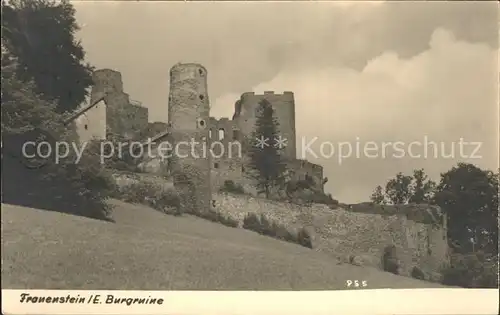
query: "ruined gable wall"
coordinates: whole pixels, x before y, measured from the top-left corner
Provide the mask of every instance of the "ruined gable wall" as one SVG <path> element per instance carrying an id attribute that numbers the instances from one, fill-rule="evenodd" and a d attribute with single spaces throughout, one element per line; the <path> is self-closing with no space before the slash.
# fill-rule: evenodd
<path id="1" fill-rule="evenodd" d="M 102 140 L 106 139 L 106 106 L 103 100 L 95 106 L 90 109 L 75 119 L 74 123 L 72 125 L 75 129 L 78 136 L 79 141 L 82 143 L 88 142 L 94 139 Z M 90 104 L 90 94 L 85 102 L 79 108 L 83 108 L 89 104 Z"/>

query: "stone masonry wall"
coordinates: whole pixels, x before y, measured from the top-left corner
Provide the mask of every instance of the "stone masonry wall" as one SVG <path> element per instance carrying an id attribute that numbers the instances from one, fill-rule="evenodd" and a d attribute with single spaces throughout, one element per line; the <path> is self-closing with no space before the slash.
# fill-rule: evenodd
<path id="1" fill-rule="evenodd" d="M 350 209 L 339 207 L 333 210 L 324 205 L 315 204 L 310 207 L 305 207 L 287 203 L 282 203 L 246 196 L 235 196 L 228 194 L 215 194 L 215 198 L 218 211 L 236 219 L 242 221 L 245 215 L 250 212 L 264 214 L 270 219 L 297 229 L 305 226 L 311 233 L 313 238 L 313 245 L 315 250 L 329 253 L 333 256 L 343 260 L 350 255 L 363 257 L 364 264 L 372 267 L 381 268 L 381 258 L 385 247 L 392 244 L 396 246 L 402 274 L 409 276 L 413 267 L 417 266 L 428 274 L 434 274 L 438 272 L 443 264 L 447 263 L 448 257 L 446 235 L 446 229 L 423 222 L 415 221 L 407 219 L 407 213 L 419 211 L 428 206 L 403 206 L 398 209 L 389 209 L 389 215 L 359 212 L 354 212 Z"/>
<path id="2" fill-rule="evenodd" d="M 287 162 L 288 170 L 291 178 L 298 179 L 305 179 L 306 175 L 312 176 L 313 180 L 314 180 L 315 188 L 323 192 L 324 191 L 323 186 L 323 167 L 320 165 L 312 163 L 306 160 L 295 159 Z"/>
<path id="3" fill-rule="evenodd" d="M 443 265 L 447 264 L 449 260 L 446 236 L 446 223 L 435 221 L 440 208 L 426 205 L 379 206 L 368 203 L 345 205 L 332 209 L 325 205 L 315 204 L 309 207 L 257 198 L 251 196 L 220 193 L 214 191 L 213 198 L 216 202 L 216 210 L 225 215 L 240 221 L 240 226 L 246 214 L 250 213 L 263 214 L 271 220 L 285 225 L 290 229 L 295 230 L 304 227 L 311 233 L 314 250 L 327 253 L 332 256 L 332 264 L 337 259 L 344 261 L 350 256 L 362 257 L 363 265 L 381 269 L 381 259 L 384 248 L 388 245 L 395 245 L 401 266 L 401 274 L 409 276 L 413 267 L 417 266 L 429 275 L 438 273 Z M 122 173 L 114 176 L 120 185 L 126 185 L 138 180 L 155 183 L 162 186 L 166 189 L 175 189 L 172 181 L 150 174 L 137 174 L 129 175 Z"/>
<path id="4" fill-rule="evenodd" d="M 170 73 L 170 89 L 168 109 L 168 114 L 171 144 L 176 147 L 175 154 L 169 161 L 170 167 L 176 188 L 181 198 L 181 203 L 186 211 L 205 212 L 211 209 L 211 155 L 206 153 L 206 146 L 209 142 L 209 103 L 207 81 L 207 71 L 202 65 L 192 63 L 182 64 L 178 63 L 172 67 Z M 186 145 L 194 141 L 199 144 L 195 146 Z"/>
<path id="5" fill-rule="evenodd" d="M 282 94 L 276 94 L 273 92 L 265 92 L 261 95 L 257 95 L 252 92 L 241 94 L 240 100 L 236 102 L 233 118 L 236 122 L 239 129 L 241 130 L 242 136 L 248 138 L 254 130 L 256 118 L 256 111 L 261 100 L 266 99 L 272 106 L 279 124 L 279 134 L 287 139 L 287 145 L 284 149 L 284 155 L 289 159 L 296 159 L 296 141 L 295 118 L 295 104 L 293 92 L 285 92 Z"/>
<path id="6" fill-rule="evenodd" d="M 77 118 L 74 125 L 80 142 L 84 143 L 95 139 L 103 140 L 106 139 L 106 104 L 102 101 Z M 84 103 L 82 107 L 88 105 L 88 103 Z"/>
<path id="7" fill-rule="evenodd" d="M 100 69 L 93 72 L 93 84 L 91 92 L 91 102 L 104 93 L 105 97 L 106 116 L 105 127 L 107 132 L 121 135 L 128 139 L 138 139 L 148 126 L 148 109 L 138 104 L 132 104 L 128 94 L 124 92 L 122 78 L 120 72 L 109 69 Z M 103 124 L 99 121 L 95 123 L 96 118 L 92 118 L 92 123 L 87 124 L 90 126 L 97 126 L 96 128 L 102 129 Z M 94 108 L 89 113 L 96 111 Z"/>
<path id="8" fill-rule="evenodd" d="M 114 107 L 110 107 L 108 113 L 108 127 L 116 133 L 127 139 L 134 140 L 141 140 L 143 134 L 148 127 L 148 118 L 149 120 L 148 108 L 142 106 L 137 104 L 133 104 L 129 103 L 118 104 Z M 114 95 L 109 96 L 113 97 Z"/>

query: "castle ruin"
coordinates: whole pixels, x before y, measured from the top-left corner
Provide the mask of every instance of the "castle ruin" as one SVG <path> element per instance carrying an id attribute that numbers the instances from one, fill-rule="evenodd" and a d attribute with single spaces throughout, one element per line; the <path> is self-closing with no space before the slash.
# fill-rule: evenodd
<path id="1" fill-rule="evenodd" d="M 77 119 L 76 126 L 81 142 L 93 139 L 106 139 L 110 134 L 119 135 L 124 139 L 143 141 L 148 138 L 167 141 L 172 144 L 182 141 L 204 143 L 208 149 L 215 140 L 223 145 L 210 154 L 205 154 L 201 149 L 195 152 L 177 152 L 185 156 L 181 158 L 175 157 L 166 160 L 155 158 L 142 162 L 143 171 L 172 178 L 184 210 L 202 212 L 210 209 L 214 197 L 221 212 L 240 219 L 249 211 L 265 214 L 279 222 L 286 222 L 293 226 L 294 222 L 300 222 L 310 226 L 315 235 L 315 249 L 340 255 L 344 254 L 379 257 L 387 244 L 394 244 L 400 253 L 402 273 L 408 276 L 414 266 L 419 266 L 427 272 L 439 272 L 441 267 L 449 261 L 446 233 L 446 219 L 437 207 L 426 205 L 392 205 L 380 206 L 369 203 L 353 205 L 340 205 L 334 210 L 318 205 L 313 208 L 302 208 L 296 205 L 280 203 L 246 196 L 246 200 L 213 194 L 221 188 L 227 179 L 241 185 L 251 195 L 255 195 L 255 181 L 249 174 L 248 159 L 244 153 L 241 157 L 229 154 L 231 145 L 239 142 L 244 152 L 255 128 L 256 110 L 261 100 L 265 99 L 273 106 L 279 125 L 279 133 L 289 142 L 283 154 L 291 178 L 302 179 L 307 176 L 312 177 L 318 190 L 323 191 L 324 178 L 322 166 L 303 160 L 296 159 L 295 103 L 292 91 L 281 94 L 266 92 L 259 95 L 252 92 L 243 93 L 236 103 L 232 119 L 210 117 L 209 97 L 207 91 L 207 71 L 201 64 L 175 64 L 170 70 L 170 88 L 168 106 L 168 122 L 149 122 L 148 110 L 139 103 L 130 100 L 129 95 L 124 92 L 121 74 L 115 70 L 105 69 L 95 71 L 91 97 L 92 102 L 104 97 L 102 101 Z"/>
<path id="2" fill-rule="evenodd" d="M 214 146 L 212 154 L 207 154 L 207 159 L 197 163 L 209 163 L 208 174 L 202 176 L 214 191 L 220 189 L 226 180 L 230 180 L 242 186 L 248 193 L 256 194 L 255 181 L 250 174 L 249 160 L 245 154 L 248 143 L 253 142 L 252 135 L 255 129 L 257 110 L 261 101 L 265 99 L 270 103 L 274 110 L 278 123 L 279 134 L 287 141 L 281 156 L 286 164 L 289 177 L 295 179 L 303 179 L 307 176 L 313 179 L 315 189 L 322 192 L 324 180 L 322 166 L 296 158 L 295 100 L 292 91 L 279 94 L 269 91 L 259 95 L 252 92 L 243 93 L 235 103 L 233 117 L 217 119 L 209 116 L 209 97 L 207 91 L 207 71 L 201 64 L 177 64 L 172 67 L 170 74 L 170 89 L 168 109 L 168 123 L 158 122 L 149 122 L 148 109 L 137 102 L 131 100 L 128 94 L 124 92 L 121 73 L 110 69 L 96 70 L 93 74 L 94 84 L 91 91 L 91 102 L 104 94 L 104 100 L 77 119 L 77 130 L 81 141 L 88 141 L 93 138 L 106 139 L 110 134 L 117 135 L 126 140 L 144 140 L 169 129 L 172 144 L 184 137 L 182 141 L 190 141 L 194 139 L 198 142 L 205 142 L 210 149 L 210 143 L 217 142 L 222 146 Z M 164 175 L 178 173 L 179 162 L 174 159 L 170 162 L 157 159 L 149 159 L 141 165 L 146 172 Z M 241 155 L 237 151 L 239 147 L 243 151 Z"/>

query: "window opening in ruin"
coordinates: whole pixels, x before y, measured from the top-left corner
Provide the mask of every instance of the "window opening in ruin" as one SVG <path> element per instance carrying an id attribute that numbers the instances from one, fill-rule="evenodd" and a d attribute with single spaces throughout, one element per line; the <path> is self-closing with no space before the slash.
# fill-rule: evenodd
<path id="1" fill-rule="evenodd" d="M 199 74 L 202 75 L 203 75 L 203 70 L 201 69 L 199 69 Z"/>
<path id="2" fill-rule="evenodd" d="M 206 127 L 206 123 L 204 119 L 200 118 L 197 119 L 198 126 L 199 128 L 204 129 Z"/>
<path id="3" fill-rule="evenodd" d="M 215 162 L 214 164 L 214 168 L 217 169 L 219 168 L 219 163 Z"/>
<path id="4" fill-rule="evenodd" d="M 244 172 L 245 172 L 245 167 L 243 166 L 241 166 L 241 171 Z"/>
<path id="5" fill-rule="evenodd" d="M 239 137 L 237 136 L 239 136 L 238 131 L 239 130 L 233 130 L 233 140 L 238 140 Z"/>
<path id="6" fill-rule="evenodd" d="M 85 130 L 88 130 L 88 125 L 86 123 L 84 126 Z"/>
<path id="7" fill-rule="evenodd" d="M 211 140 L 212 136 L 212 131 L 210 128 L 209 133 L 209 137 Z"/>
<path id="8" fill-rule="evenodd" d="M 219 140 L 223 140 L 225 137 L 225 132 L 223 128 L 220 128 L 218 132 Z"/>
<path id="9" fill-rule="evenodd" d="M 203 100 L 204 98 L 204 96 L 200 94 L 199 96 L 200 100 Z"/>

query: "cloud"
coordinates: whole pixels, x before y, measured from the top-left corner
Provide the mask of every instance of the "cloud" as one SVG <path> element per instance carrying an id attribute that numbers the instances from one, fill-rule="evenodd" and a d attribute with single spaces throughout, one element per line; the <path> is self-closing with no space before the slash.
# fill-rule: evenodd
<path id="1" fill-rule="evenodd" d="M 346 67 L 361 71 L 369 60 L 389 50 L 396 52 L 401 57 L 408 58 L 428 49 L 429 40 L 433 30 L 440 26 L 452 31 L 457 38 L 472 42 L 483 42 L 494 47 L 498 39 L 497 5 L 493 2 L 482 3 L 474 2 L 390 2 L 373 5 L 369 3 L 341 2 L 159 2 L 152 1 L 105 2 L 74 2 L 78 24 L 84 25 L 78 35 L 87 53 L 87 60 L 98 68 L 112 68 L 121 72 L 127 92 L 135 99 L 142 101 L 148 107 L 155 120 L 166 120 L 169 79 L 168 75 L 170 67 L 180 61 L 202 63 L 209 71 L 209 92 L 212 99 L 230 93 L 239 94 L 262 82 L 266 82 L 284 71 L 303 71 L 334 67 Z"/>
<path id="2" fill-rule="evenodd" d="M 87 53 L 87 60 L 98 68 L 112 68 L 122 73 L 126 92 L 149 108 L 151 121 L 167 121 L 169 68 L 177 62 L 201 62 L 208 70 L 208 82 L 212 116 L 232 117 L 235 102 L 241 93 L 253 90 L 295 91 L 298 136 L 318 137 L 327 141 L 372 141 L 421 140 L 425 134 L 430 140 L 451 142 L 463 137 L 467 141 L 484 141 L 481 153 L 484 159 L 470 161 L 485 167 L 496 168 L 498 161 L 498 68 L 497 59 L 498 37 L 498 5 L 494 2 L 389 2 L 375 5 L 351 2 L 347 6 L 336 2 L 135 2 L 126 3 L 75 2 L 77 22 L 84 26 L 78 34 Z M 327 188 L 342 201 L 365 201 L 372 189 L 399 171 L 408 171 L 423 166 L 435 178 L 458 160 L 446 159 L 366 159 L 348 159 L 340 165 L 331 159 L 319 161 L 330 179 Z"/>
<path id="3" fill-rule="evenodd" d="M 298 146 L 303 136 L 307 142 L 318 136 L 314 151 L 319 155 L 319 142 L 330 142 L 336 145 L 340 142 L 350 142 L 354 149 L 357 141 L 362 145 L 373 140 L 380 148 L 384 142 L 402 141 L 409 145 L 412 141 L 433 141 L 444 144 L 448 155 L 454 142 L 456 147 L 455 158 L 435 157 L 429 152 L 429 158 L 394 158 L 388 150 L 386 158 L 353 157 L 345 159 L 339 164 L 338 157 L 316 159 L 309 153 L 306 158 L 323 165 L 330 180 L 326 188 L 342 201 L 351 202 L 366 201 L 375 186 L 381 184 L 401 170 L 408 173 L 417 168 L 423 168 L 437 181 L 440 173 L 447 170 L 460 159 L 491 169 L 498 168 L 498 78 L 497 51 L 485 44 L 474 44 L 457 40 L 452 33 L 443 29 L 438 29 L 433 33 L 429 43 L 430 49 L 408 59 L 403 59 L 394 52 L 387 51 L 369 61 L 362 72 L 343 67 L 334 67 L 296 72 L 284 71 L 268 82 L 256 85 L 253 89 L 258 94 L 266 90 L 285 91 L 291 90 L 295 92 Z M 459 156 L 458 145 L 460 138 L 473 142 L 482 142 L 481 159 L 464 159 Z M 214 106 L 220 116 L 231 116 L 236 95 L 229 94 L 216 99 Z M 466 154 L 472 154 L 472 145 L 465 149 Z"/>

